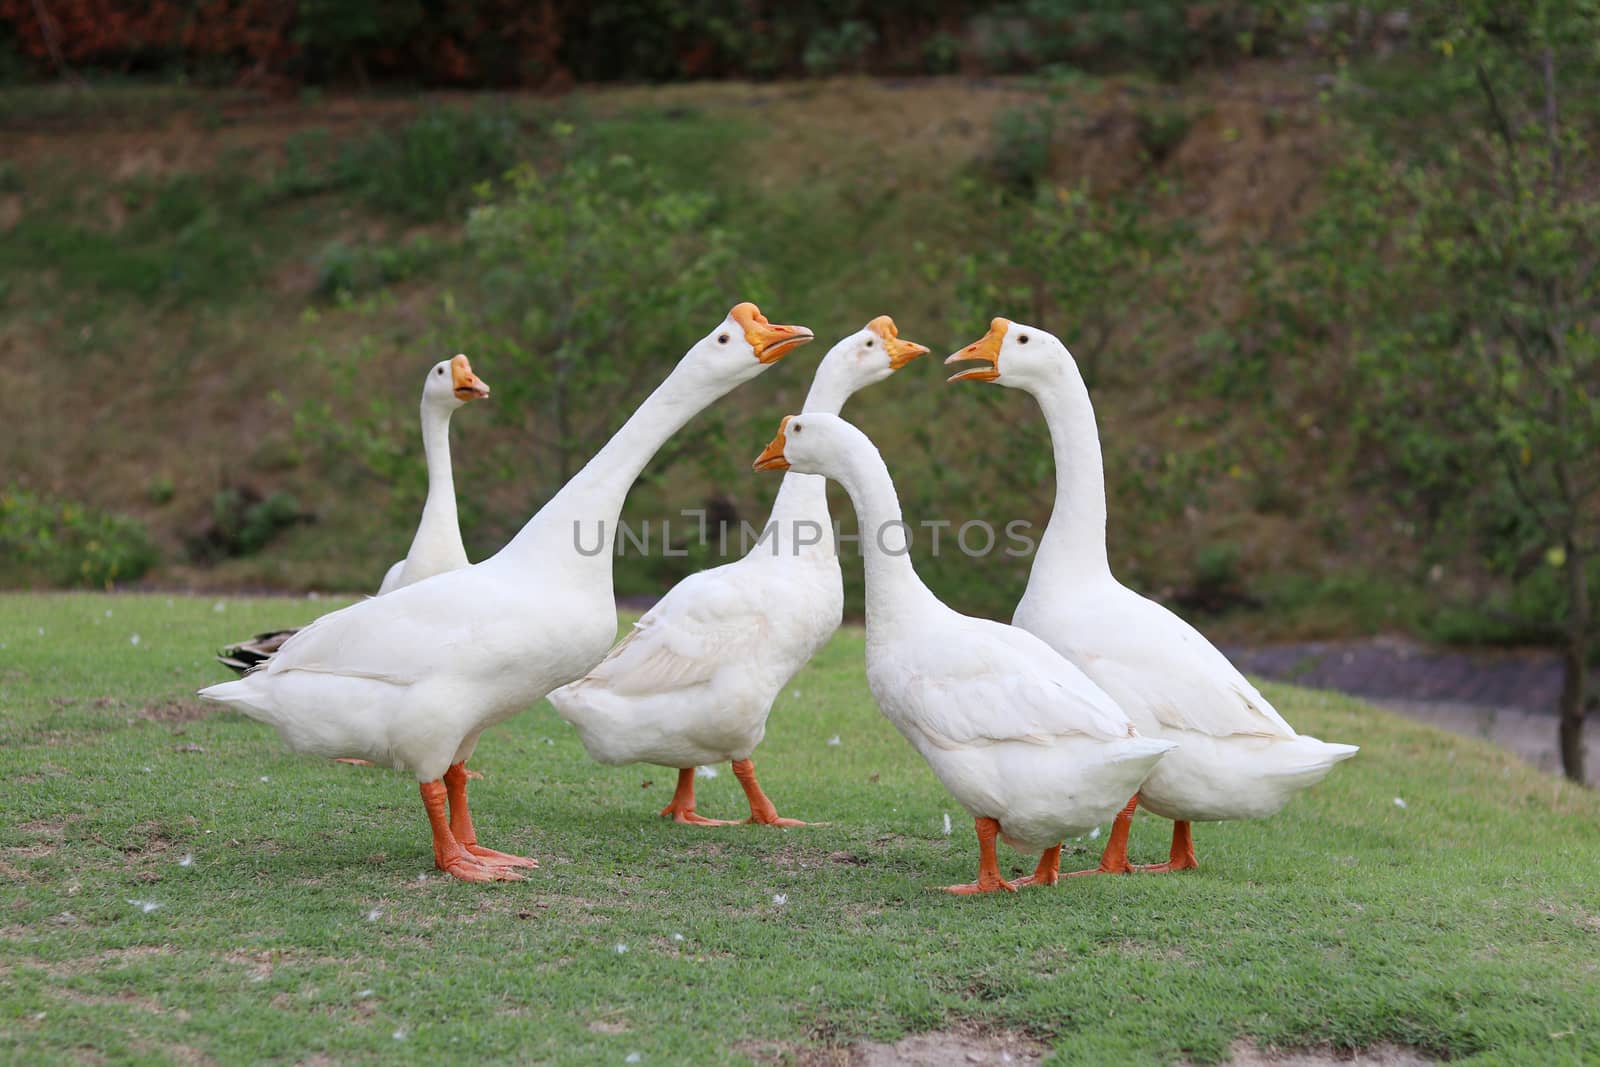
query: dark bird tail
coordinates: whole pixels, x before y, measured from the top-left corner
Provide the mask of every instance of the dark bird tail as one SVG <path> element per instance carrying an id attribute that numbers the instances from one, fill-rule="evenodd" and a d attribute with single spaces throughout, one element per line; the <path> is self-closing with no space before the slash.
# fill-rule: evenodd
<path id="1" fill-rule="evenodd" d="M 297 629 L 287 629 L 260 633 L 245 641 L 224 648 L 216 657 L 217 661 L 242 675 L 266 662 Z"/>

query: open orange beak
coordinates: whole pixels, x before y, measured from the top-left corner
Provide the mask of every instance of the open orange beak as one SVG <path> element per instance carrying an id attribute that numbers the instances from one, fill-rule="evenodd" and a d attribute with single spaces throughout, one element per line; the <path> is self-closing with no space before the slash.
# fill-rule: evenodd
<path id="1" fill-rule="evenodd" d="M 928 347 L 899 338 L 897 328 L 891 317 L 884 315 L 876 318 L 868 324 L 868 328 L 878 334 L 882 341 L 888 354 L 892 371 L 897 371 L 916 358 L 929 352 Z"/>
<path id="2" fill-rule="evenodd" d="M 777 434 L 754 462 L 753 469 L 757 471 L 788 470 L 790 465 L 784 454 L 786 446 L 785 432 L 788 424 L 793 416 L 785 416 L 781 421 Z"/>
<path id="3" fill-rule="evenodd" d="M 745 338 L 753 350 L 758 361 L 764 365 L 774 363 L 795 348 L 814 339 L 812 331 L 804 326 L 780 325 L 770 324 L 754 303 L 744 302 L 735 306 L 729 315 L 743 329 Z"/>
<path id="4" fill-rule="evenodd" d="M 451 368 L 454 393 L 457 398 L 463 401 L 487 398 L 490 394 L 490 387 L 475 375 L 465 354 L 457 354 L 451 361 Z"/>
<path id="5" fill-rule="evenodd" d="M 970 361 L 982 361 L 986 366 L 970 368 L 951 376 L 947 381 L 952 382 L 970 380 L 992 382 L 1000 377 L 998 363 L 1001 346 L 1010 323 L 1007 319 L 996 317 L 991 322 L 989 330 L 982 338 L 950 356 L 945 361 L 946 365 Z"/>

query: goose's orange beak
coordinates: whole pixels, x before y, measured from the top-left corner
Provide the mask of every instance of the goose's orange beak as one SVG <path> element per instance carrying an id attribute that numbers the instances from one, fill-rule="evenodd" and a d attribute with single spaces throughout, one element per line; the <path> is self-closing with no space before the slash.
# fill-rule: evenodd
<path id="1" fill-rule="evenodd" d="M 792 416 L 785 416 L 781 421 L 777 434 L 754 462 L 753 467 L 754 471 L 788 470 L 790 465 L 784 454 L 786 446 L 786 437 L 785 432 Z"/>
<path id="2" fill-rule="evenodd" d="M 946 365 L 969 361 L 981 361 L 988 366 L 970 368 L 951 376 L 947 381 L 952 382 L 970 380 L 992 382 L 1000 377 L 998 363 L 1001 346 L 1010 323 L 1007 319 L 996 317 L 991 322 L 990 328 L 984 337 L 953 354 L 945 360 Z"/>
<path id="3" fill-rule="evenodd" d="M 899 338 L 897 327 L 890 316 L 884 315 L 876 318 L 868 324 L 868 328 L 878 334 L 882 341 L 888 354 L 892 371 L 897 371 L 916 358 L 929 352 L 928 347 Z"/>
<path id="4" fill-rule="evenodd" d="M 487 398 L 490 394 L 490 387 L 475 375 L 468 359 L 464 354 L 458 354 L 451 360 L 451 369 L 455 396 L 462 401 Z"/>
<path id="5" fill-rule="evenodd" d="M 813 331 L 803 326 L 770 324 L 754 303 L 744 302 L 735 306 L 729 315 L 743 329 L 745 338 L 753 350 L 758 361 L 765 365 L 774 363 L 795 348 L 814 339 Z"/>

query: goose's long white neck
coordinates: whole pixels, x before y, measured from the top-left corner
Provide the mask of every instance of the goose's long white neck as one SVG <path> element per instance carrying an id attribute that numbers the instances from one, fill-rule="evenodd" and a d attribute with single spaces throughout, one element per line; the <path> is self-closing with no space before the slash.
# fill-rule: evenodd
<path id="1" fill-rule="evenodd" d="M 739 383 L 725 379 L 710 379 L 686 357 L 634 412 L 606 444 L 523 528 L 498 555 L 521 561 L 543 556 L 558 555 L 570 559 L 574 568 L 586 569 L 582 560 L 603 571 L 609 583 L 619 517 L 627 493 L 647 463 L 668 439 L 704 408 Z"/>
<path id="2" fill-rule="evenodd" d="M 420 413 L 423 444 L 428 480 L 428 490 L 420 521 L 412 545 L 412 553 L 422 548 L 436 553 L 454 551 L 464 556 L 459 524 L 449 441 L 451 411 L 423 400 Z"/>
<path id="3" fill-rule="evenodd" d="M 1034 572 L 1056 577 L 1069 573 L 1084 577 L 1110 575 L 1106 546 L 1107 515 L 1102 454 L 1094 412 L 1087 388 L 1071 356 L 1064 349 L 1059 372 L 1051 379 L 1028 388 L 1040 406 L 1051 437 L 1056 473 L 1056 493 L 1052 514 L 1035 559 Z"/>
<path id="4" fill-rule="evenodd" d="M 870 638 L 875 625 L 886 625 L 897 619 L 916 615 L 939 603 L 917 575 L 909 555 L 908 533 L 892 479 L 880 454 L 869 444 L 849 451 L 831 475 L 847 491 L 856 512 L 865 574 L 867 626 Z"/>
<path id="5" fill-rule="evenodd" d="M 769 518 L 769 525 L 776 525 L 781 551 L 788 555 L 795 545 L 811 541 L 811 530 L 803 539 L 795 526 L 799 523 L 812 523 L 822 534 L 819 543 L 799 551 L 809 555 L 835 556 L 835 549 L 826 493 L 826 477 L 790 471 L 783 479 Z M 825 357 L 819 367 L 801 409 L 801 413 L 816 412 L 838 415 L 856 389 Z"/>

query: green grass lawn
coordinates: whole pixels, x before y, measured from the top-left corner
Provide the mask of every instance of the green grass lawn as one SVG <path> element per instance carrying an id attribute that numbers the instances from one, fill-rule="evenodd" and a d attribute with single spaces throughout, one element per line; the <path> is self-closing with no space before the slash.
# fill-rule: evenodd
<path id="1" fill-rule="evenodd" d="M 848 628 L 782 695 L 756 763 L 782 813 L 831 825 L 797 830 L 680 828 L 656 818 L 674 780 L 663 768 L 600 768 L 544 704 L 487 736 L 478 752 L 474 810 L 483 841 L 542 861 L 526 882 L 473 887 L 436 876 L 415 783 L 397 774 L 291 756 L 268 728 L 198 703 L 193 689 L 226 676 L 209 655 L 224 640 L 312 618 L 330 602 L 170 596 L 0 595 L 0 1060 L 240 1061 L 503 1060 L 648 1064 L 738 1061 L 765 1045 L 792 1053 L 951 1027 L 1027 1031 L 1069 1062 L 1218 1062 L 1234 1042 L 1351 1048 L 1389 1040 L 1472 1063 L 1595 1063 L 1600 1050 L 1600 798 L 1530 770 L 1500 751 L 1324 694 L 1282 687 L 1267 690 L 1297 727 L 1364 750 L 1274 820 L 1198 828 L 1199 872 L 1077 880 L 1013 895 L 957 899 L 928 888 L 973 878 L 977 856 L 970 824 L 872 704 L 861 670 L 862 632 Z M 744 810 L 734 778 L 701 780 L 701 812 L 731 818 Z M 1164 859 L 1169 823 L 1146 816 L 1135 825 L 1134 860 Z M 1100 842 L 1083 841 L 1067 863 L 1091 866 Z M 1032 860 L 1002 849 L 1006 871 L 1023 874 Z"/>

